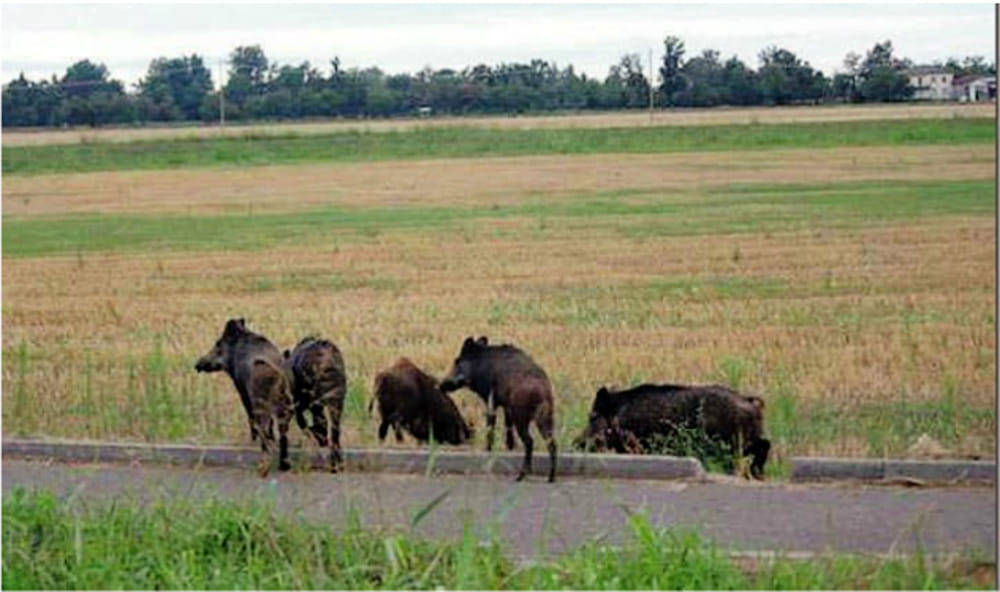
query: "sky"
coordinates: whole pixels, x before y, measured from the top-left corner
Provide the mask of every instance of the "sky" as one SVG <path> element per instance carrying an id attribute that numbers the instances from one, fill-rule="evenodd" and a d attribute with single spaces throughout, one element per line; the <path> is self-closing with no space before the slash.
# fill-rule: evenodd
<path id="1" fill-rule="evenodd" d="M 843 57 L 850 51 L 862 54 L 880 40 L 891 39 L 897 55 L 923 63 L 955 56 L 983 55 L 992 63 L 995 50 L 994 8 L 992 4 L 884 5 L 856 4 L 699 4 L 404 4 L 400 5 L 290 4 L 3 4 L 0 8 L 0 74 L 6 83 L 21 72 L 33 80 L 62 74 L 71 63 L 86 58 L 106 64 L 113 77 L 132 85 L 144 75 L 152 58 L 200 54 L 213 69 L 213 78 L 217 84 L 220 65 L 237 45 L 259 44 L 272 62 L 296 64 L 307 61 L 327 74 L 331 58 L 339 55 L 342 67 L 377 66 L 388 73 L 415 72 L 425 67 L 459 69 L 468 65 L 544 59 L 602 79 L 624 53 L 638 53 L 646 69 L 649 49 L 657 62 L 665 35 L 676 35 L 685 42 L 689 58 L 705 49 L 717 49 L 725 59 L 734 54 L 755 68 L 759 51 L 769 44 L 787 48 L 829 75 L 842 68 Z"/>

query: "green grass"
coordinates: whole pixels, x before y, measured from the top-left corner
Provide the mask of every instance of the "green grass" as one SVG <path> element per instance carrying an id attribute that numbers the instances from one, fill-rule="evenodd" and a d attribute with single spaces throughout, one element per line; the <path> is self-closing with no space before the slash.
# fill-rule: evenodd
<path id="1" fill-rule="evenodd" d="M 250 135 L 238 138 L 188 139 L 118 143 L 96 142 L 72 145 L 5 147 L 2 156 L 2 171 L 4 175 L 219 166 L 249 166 L 317 162 L 350 162 L 380 160 L 533 155 L 548 154 L 648 153 L 789 148 L 826 148 L 844 146 L 893 146 L 904 145 L 992 143 L 996 134 L 993 118 L 974 119 L 903 120 L 746 125 L 593 129 L 509 130 L 467 128 L 435 128 L 383 133 L 352 131 L 326 135 Z"/>
<path id="2" fill-rule="evenodd" d="M 504 553 L 495 528 L 484 536 L 467 524 L 457 541 L 432 541 L 421 538 L 412 530 L 434 505 L 414 513 L 411 528 L 392 531 L 362 528 L 359 513 L 348 510 L 342 530 L 282 515 L 272 503 L 239 504 L 232 502 L 151 502 L 142 506 L 119 500 L 110 504 L 88 504 L 78 499 L 60 500 L 50 493 L 16 490 L 3 497 L 3 589 L 587 589 L 829 589 L 833 588 L 916 589 L 989 588 L 993 566 L 975 576 L 974 567 L 985 565 L 985 557 L 967 556 L 946 566 L 917 553 L 908 558 L 884 559 L 832 554 L 801 562 L 780 558 L 741 565 L 693 532 L 657 528 L 640 513 L 627 519 L 629 538 L 622 549 L 588 543 L 559 557 L 518 562 Z"/>
<path id="3" fill-rule="evenodd" d="M 902 400 L 883 403 L 845 404 L 816 403 L 800 404 L 795 397 L 772 397 L 768 404 L 767 428 L 772 440 L 788 450 L 805 444 L 820 445 L 848 440 L 864 442 L 868 449 L 863 452 L 872 457 L 894 457 L 903 454 L 921 434 L 926 434 L 947 448 L 956 446 L 964 435 L 971 433 L 985 434 L 995 429 L 995 411 L 991 408 L 980 408 L 968 404 L 946 391 L 935 399 L 918 402 Z"/>
<path id="4" fill-rule="evenodd" d="M 282 214 L 193 216 L 89 215 L 3 219 L 3 252 L 8 258 L 104 251 L 206 250 L 259 250 L 283 244 L 327 244 L 345 240 L 370 240 L 385 232 L 455 230 L 459 225 L 504 218 L 555 220 L 582 228 L 611 228 L 627 237 L 766 232 L 823 228 L 847 228 L 893 220 L 952 215 L 988 215 L 994 212 L 994 182 L 985 180 L 964 181 L 824 184 L 811 186 L 762 184 L 700 193 L 631 192 L 628 203 L 621 201 L 622 192 L 603 192 L 511 206 L 470 208 L 444 207 L 322 208 Z M 722 292 L 740 293 L 747 286 L 719 284 L 712 289 Z M 756 290 L 779 290 L 780 285 L 756 286 Z M 678 287 L 663 285 L 664 291 Z"/>

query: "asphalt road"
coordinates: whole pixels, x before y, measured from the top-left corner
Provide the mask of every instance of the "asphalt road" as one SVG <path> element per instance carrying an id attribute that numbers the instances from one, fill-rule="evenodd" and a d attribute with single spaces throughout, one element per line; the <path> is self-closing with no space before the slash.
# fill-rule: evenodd
<path id="1" fill-rule="evenodd" d="M 732 551 L 822 552 L 828 550 L 871 553 L 910 552 L 918 545 L 928 552 L 943 553 L 975 549 L 994 557 L 996 549 L 995 488 L 982 486 L 908 488 L 887 486 L 758 484 L 732 481 L 712 482 L 564 479 L 551 486 L 538 478 L 517 484 L 507 477 L 479 476 L 422 476 L 375 473 L 287 473 L 261 480 L 249 469 L 200 468 L 186 469 L 161 466 L 79 465 L 3 459 L 2 488 L 5 495 L 14 487 L 51 489 L 61 495 L 73 494 L 88 503 L 126 497 L 140 503 L 173 498 L 204 499 L 215 497 L 242 500 L 275 497 L 279 510 L 338 527 L 353 507 L 367 526 L 408 528 L 413 514 L 446 491 L 449 495 L 415 527 L 418 534 L 434 537 L 459 537 L 467 520 L 480 537 L 495 529 L 512 552 L 525 557 L 544 552 L 555 553 L 592 539 L 615 545 L 627 540 L 626 512 L 644 511 L 656 524 L 691 527 Z"/>

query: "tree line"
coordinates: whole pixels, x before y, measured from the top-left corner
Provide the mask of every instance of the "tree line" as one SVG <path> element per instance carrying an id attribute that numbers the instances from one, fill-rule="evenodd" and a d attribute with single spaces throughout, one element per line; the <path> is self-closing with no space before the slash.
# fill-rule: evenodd
<path id="1" fill-rule="evenodd" d="M 229 56 L 227 78 L 221 93 L 215 90 L 210 69 L 199 55 L 153 59 L 144 77 L 130 91 L 103 66 L 85 59 L 70 65 L 62 76 L 33 82 L 22 74 L 2 87 L 2 123 L 3 127 L 128 124 L 143 124 L 148 122 L 217 121 L 224 110 L 226 120 L 407 116 L 429 111 L 436 114 L 508 114 L 568 110 L 612 110 L 648 107 L 651 94 L 657 107 L 697 107 L 801 104 L 805 103 L 906 101 L 914 94 L 904 70 L 914 66 L 910 60 L 894 57 L 891 41 L 879 42 L 862 56 L 851 51 L 844 59 L 844 71 L 828 77 L 785 48 L 770 46 L 760 51 L 756 70 L 735 56 L 725 59 L 711 48 L 689 57 L 681 38 L 666 37 L 656 79 L 650 80 L 638 54 L 624 54 L 602 80 L 539 58 L 526 63 L 479 64 L 458 70 L 425 68 L 415 73 L 388 74 L 376 67 L 344 68 L 336 56 L 325 73 L 305 61 L 296 65 L 272 63 L 259 45 L 237 47 Z M 995 74 L 995 66 L 978 55 L 935 64 L 955 74 Z"/>

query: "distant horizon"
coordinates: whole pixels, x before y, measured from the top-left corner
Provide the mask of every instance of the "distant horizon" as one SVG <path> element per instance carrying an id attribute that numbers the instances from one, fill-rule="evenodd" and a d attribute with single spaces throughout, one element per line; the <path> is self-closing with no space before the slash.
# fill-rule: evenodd
<path id="1" fill-rule="evenodd" d="M 260 45 L 271 63 L 298 65 L 305 60 L 325 74 L 330 72 L 330 60 L 339 56 L 343 67 L 377 67 L 387 73 L 415 73 L 426 67 L 460 69 L 482 63 L 489 65 L 542 59 L 601 80 L 625 53 L 638 53 L 646 73 L 651 49 L 655 67 L 663 53 L 663 38 L 673 34 L 685 41 L 687 59 L 707 49 L 719 50 L 722 60 L 735 55 L 752 68 L 758 68 L 757 52 L 770 44 L 785 48 L 829 76 L 844 69 L 842 63 L 848 51 L 862 55 L 877 42 L 892 40 L 895 55 L 922 65 L 977 54 L 994 63 L 994 5 L 622 5 L 189 5 L 2 5 L 2 20 L 3 84 L 23 73 L 32 81 L 63 75 L 67 67 L 83 58 L 106 65 L 111 75 L 131 88 L 147 71 L 151 59 L 196 54 L 203 57 L 216 85 L 230 52 L 240 45 Z"/>

